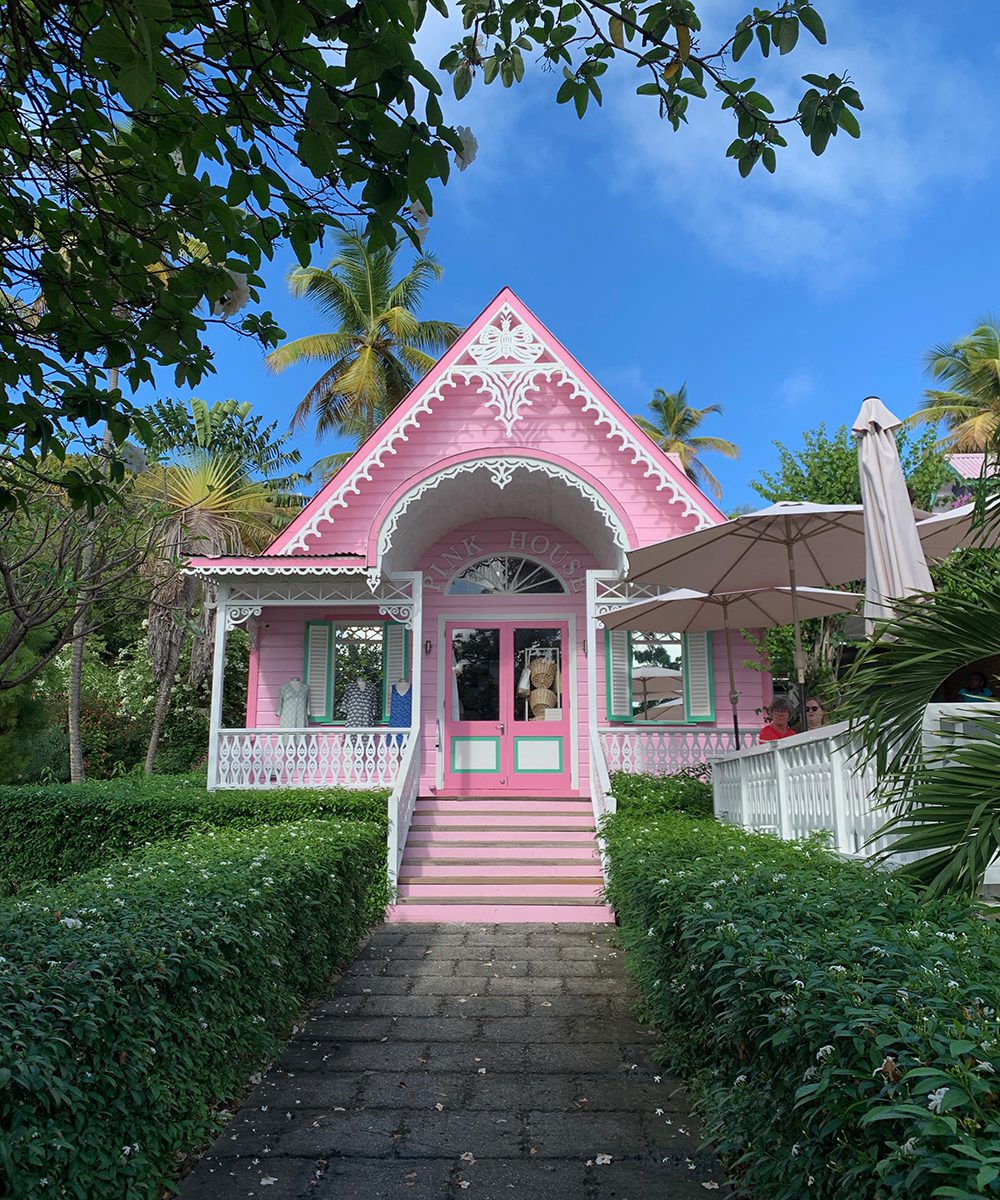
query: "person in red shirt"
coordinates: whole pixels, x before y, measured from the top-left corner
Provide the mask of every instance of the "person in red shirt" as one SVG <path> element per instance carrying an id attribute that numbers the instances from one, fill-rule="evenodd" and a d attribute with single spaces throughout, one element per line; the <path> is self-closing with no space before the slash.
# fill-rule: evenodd
<path id="1" fill-rule="evenodd" d="M 796 731 L 789 727 L 792 713 L 791 706 L 785 699 L 775 699 L 771 706 L 770 715 L 770 721 L 763 726 L 758 738 L 760 743 L 780 740 L 795 735 Z"/>

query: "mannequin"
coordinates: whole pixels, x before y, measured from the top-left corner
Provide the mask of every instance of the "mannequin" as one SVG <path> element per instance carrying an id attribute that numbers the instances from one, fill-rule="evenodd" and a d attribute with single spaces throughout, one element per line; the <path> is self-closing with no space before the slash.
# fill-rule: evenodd
<path id="1" fill-rule="evenodd" d="M 294 676 L 283 685 L 280 692 L 276 709 L 279 720 L 279 728 L 305 728 L 308 723 L 309 686 L 298 676 Z"/>
<path id="2" fill-rule="evenodd" d="M 348 726 L 363 727 L 370 727 L 376 724 L 380 712 L 379 691 L 374 682 L 359 676 L 348 685 L 342 698 L 341 711 Z"/>

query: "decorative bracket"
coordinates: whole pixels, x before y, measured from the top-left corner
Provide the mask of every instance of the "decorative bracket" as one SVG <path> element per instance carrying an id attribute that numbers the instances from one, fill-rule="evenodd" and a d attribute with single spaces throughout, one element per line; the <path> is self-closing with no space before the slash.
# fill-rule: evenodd
<path id="1" fill-rule="evenodd" d="M 406 605 L 380 605 L 378 610 L 380 615 L 386 616 L 409 629 L 412 629 L 412 623 L 413 611 L 412 606 Z"/>
<path id="2" fill-rule="evenodd" d="M 225 609 L 225 621 L 224 626 L 227 633 L 238 626 L 254 618 L 260 617 L 263 608 L 259 605 L 227 605 Z"/>

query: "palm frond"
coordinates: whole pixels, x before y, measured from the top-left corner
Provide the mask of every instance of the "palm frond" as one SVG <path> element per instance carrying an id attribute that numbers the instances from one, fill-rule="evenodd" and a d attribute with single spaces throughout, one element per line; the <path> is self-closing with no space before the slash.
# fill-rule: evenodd
<path id="1" fill-rule="evenodd" d="M 356 334 L 345 332 L 336 332 L 308 335 L 283 344 L 265 356 L 265 364 L 273 373 L 279 373 L 289 367 L 305 361 L 335 361 L 348 352 L 358 343 L 359 339 Z"/>

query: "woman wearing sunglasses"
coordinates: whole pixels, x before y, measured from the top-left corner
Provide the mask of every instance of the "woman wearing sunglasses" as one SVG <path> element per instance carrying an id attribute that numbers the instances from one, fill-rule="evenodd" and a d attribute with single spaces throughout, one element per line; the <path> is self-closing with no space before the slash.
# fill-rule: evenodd
<path id="1" fill-rule="evenodd" d="M 826 719 L 826 711 L 821 701 L 815 697 L 810 697 L 806 702 L 804 707 L 806 726 L 806 731 L 809 731 L 821 728 L 825 723 Z"/>

